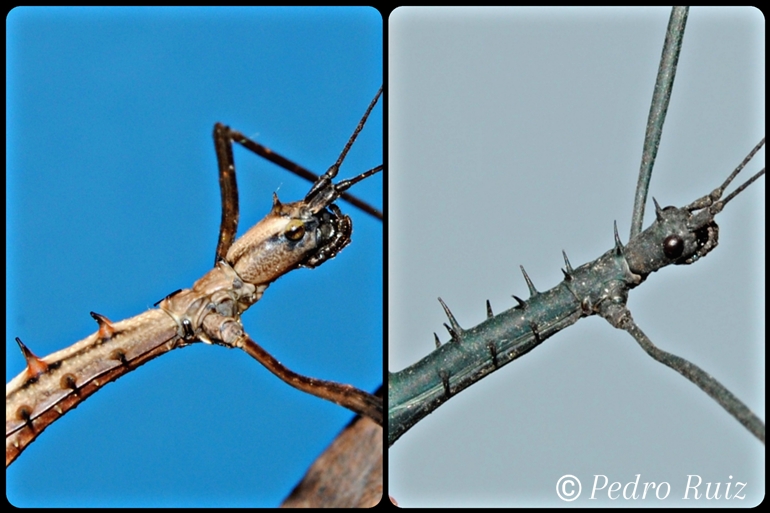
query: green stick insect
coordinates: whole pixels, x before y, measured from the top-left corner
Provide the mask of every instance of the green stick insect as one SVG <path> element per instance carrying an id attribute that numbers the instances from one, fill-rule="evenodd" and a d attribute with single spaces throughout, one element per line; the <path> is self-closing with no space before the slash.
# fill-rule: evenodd
<path id="1" fill-rule="evenodd" d="M 445 345 L 447 316 L 435 299 L 440 295 L 461 327 L 468 329 L 485 320 L 487 298 L 495 315 L 517 305 L 510 295 L 529 297 L 517 266 L 523 265 L 538 290 L 545 291 L 564 280 L 562 249 L 576 268 L 614 247 L 613 221 L 617 221 L 622 242 L 627 242 L 641 146 L 669 10 L 494 10 L 404 11 L 392 20 L 391 80 L 390 198 L 391 250 L 389 370 L 400 371 L 434 350 L 434 330 Z M 403 505 L 564 505 L 555 490 L 560 477 L 573 474 L 583 483 L 578 503 L 589 500 L 597 479 L 595 500 L 613 504 L 608 494 L 611 483 L 640 482 L 634 504 L 670 505 L 683 501 L 688 482 L 712 493 L 719 482 L 721 500 L 740 492 L 744 504 L 757 503 L 764 494 L 764 452 L 761 443 L 698 388 L 644 354 L 631 337 L 594 316 L 547 340 L 523 358 L 456 395 L 405 433 L 390 449 L 390 494 Z M 721 227 L 718 249 L 693 265 L 665 268 L 629 294 L 628 307 L 639 325 L 658 347 L 689 359 L 718 379 L 763 419 L 763 189 L 754 184 L 734 199 L 716 219 Z M 684 206 L 719 186 L 764 134 L 762 17 L 753 9 L 715 11 L 694 9 L 690 15 L 650 192 L 662 206 Z M 745 172 L 747 178 L 764 166 L 761 151 Z M 649 199 L 645 228 L 656 218 Z"/>

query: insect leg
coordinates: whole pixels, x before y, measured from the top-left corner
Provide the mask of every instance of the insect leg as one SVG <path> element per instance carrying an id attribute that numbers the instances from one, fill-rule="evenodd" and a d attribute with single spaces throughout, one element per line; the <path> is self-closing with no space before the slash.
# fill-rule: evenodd
<path id="1" fill-rule="evenodd" d="M 723 385 L 717 380 L 698 366 L 683 358 L 658 348 L 636 324 L 627 310 L 627 315 L 623 316 L 622 320 L 616 327 L 627 331 L 652 358 L 678 372 L 704 391 L 763 443 L 765 442 L 765 426 L 761 419 Z"/>
<path id="2" fill-rule="evenodd" d="M 318 182 L 321 175 L 315 173 L 275 152 L 269 148 L 256 142 L 239 132 L 228 127 L 224 127 L 227 131 L 231 150 L 231 141 L 234 141 L 247 149 L 294 174 L 314 183 Z M 380 220 L 383 219 L 382 213 L 374 207 L 352 195 L 344 192 L 338 196 L 352 205 Z M 217 149 L 217 156 L 219 161 L 221 155 Z M 220 176 L 222 176 L 222 165 L 220 162 Z M 232 157 L 230 154 L 230 162 L 232 162 Z"/>
<path id="3" fill-rule="evenodd" d="M 378 425 L 383 426 L 383 405 L 382 398 L 368 393 L 350 385 L 314 378 L 298 374 L 284 366 L 275 358 L 244 333 L 237 343 L 241 349 L 258 361 L 275 375 L 294 388 L 342 406 L 360 415 L 366 416 L 375 421 Z"/>
<path id="4" fill-rule="evenodd" d="M 220 123 L 215 123 L 213 136 L 219 171 L 219 178 L 222 203 L 222 215 L 214 265 L 221 260 L 224 260 L 227 253 L 235 238 L 239 217 L 239 211 L 238 194 L 233 155 L 231 130 Z"/>

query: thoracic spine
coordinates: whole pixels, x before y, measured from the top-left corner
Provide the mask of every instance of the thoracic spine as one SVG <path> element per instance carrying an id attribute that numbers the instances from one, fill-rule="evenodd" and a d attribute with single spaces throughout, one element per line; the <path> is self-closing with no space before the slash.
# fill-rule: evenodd
<path id="1" fill-rule="evenodd" d="M 389 385 L 389 443 L 393 443 L 400 435 L 450 397 L 492 372 L 531 350 L 552 335 L 576 322 L 581 317 L 601 312 L 611 304 L 625 304 L 628 290 L 640 282 L 641 278 L 630 271 L 625 259 L 622 245 L 614 248 L 595 260 L 574 270 L 565 256 L 565 279 L 559 285 L 545 292 L 537 291 L 528 275 L 522 270 L 531 295 L 527 301 L 514 297 L 520 304 L 495 316 L 491 316 L 475 327 L 463 330 L 444 302 L 439 299 L 449 319 L 447 327 L 452 338 L 450 342 L 439 346 L 426 357 L 404 370 L 390 374 Z"/>

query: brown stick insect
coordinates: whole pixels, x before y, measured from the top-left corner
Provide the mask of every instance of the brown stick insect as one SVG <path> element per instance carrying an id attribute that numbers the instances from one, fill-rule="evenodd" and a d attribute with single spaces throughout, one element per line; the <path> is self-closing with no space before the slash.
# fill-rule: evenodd
<path id="1" fill-rule="evenodd" d="M 279 85 L 282 73 L 269 77 L 249 72 L 261 68 L 244 50 L 231 57 L 240 60 L 226 76 L 247 70 L 244 82 L 232 81 L 215 91 L 204 82 L 188 93 L 169 75 L 167 86 L 136 78 L 123 89 L 106 89 L 107 99 L 86 95 L 88 72 L 72 90 L 59 83 L 63 96 L 79 106 L 84 125 L 75 117 L 53 117 L 36 136 L 48 140 L 47 151 L 59 165 L 60 180 L 39 174 L 46 168 L 40 163 L 21 166 L 11 179 L 30 186 L 19 204 L 20 222 L 11 226 L 11 237 L 35 225 L 10 248 L 15 267 L 9 292 L 9 344 L 18 335 L 39 356 L 47 355 L 94 331 L 96 325 L 87 313 L 94 310 L 116 321 L 139 313 L 175 289 L 188 287 L 212 265 L 220 214 L 220 200 L 211 135 L 213 121 L 223 121 L 311 169 L 324 171 L 335 159 L 382 79 L 354 82 L 331 96 L 331 79 L 325 82 L 320 71 L 311 97 L 317 109 Z M 351 417 L 348 412 L 295 392 L 283 393 L 286 387 L 237 352 L 198 344 L 151 362 L 94 395 L 37 439 L 8 471 L 9 487 L 14 483 L 45 503 L 59 485 L 69 488 L 74 503 L 104 500 L 126 504 L 166 497 L 175 504 L 238 502 L 256 496 L 266 504 L 278 502 L 301 476 L 307 465 Z M 365 262 L 355 246 L 376 244 L 380 223 L 354 216 L 354 242 L 331 263 L 342 265 L 337 276 L 323 266 L 311 271 L 297 271 L 275 284 L 285 284 L 285 297 L 273 285 L 260 302 L 263 311 L 250 310 L 241 319 L 261 328 L 254 338 L 288 366 L 302 373 L 351 383 L 372 392 L 381 381 L 381 328 L 354 304 L 373 310 L 380 319 L 379 292 L 369 288 L 363 277 L 381 275 L 376 259 L 362 273 L 341 271 L 353 261 Z M 242 225 L 248 228 L 267 213 L 274 190 L 285 203 L 305 196 L 310 185 L 236 147 Z M 379 106 L 345 162 L 345 177 L 353 176 L 382 160 L 368 152 L 381 150 L 377 127 L 382 121 Z M 161 105 L 178 107 L 181 114 L 171 116 L 156 104 L 131 101 L 140 90 L 143 98 L 162 95 Z M 363 66 L 365 62 L 343 53 L 339 62 L 328 59 L 326 73 L 341 73 L 344 58 Z M 378 203 L 376 190 L 364 180 L 354 189 L 369 202 Z M 337 312 L 369 324 L 366 329 L 342 328 Z M 8 380 L 24 368 L 19 356 L 9 352 Z M 339 365 L 336 370 L 322 368 L 344 355 L 358 358 L 358 365 Z M 103 470 L 88 480 L 76 478 L 97 462 L 104 462 Z M 51 114 L 68 104 L 61 101 L 35 104 Z M 117 67 L 105 77 L 138 76 L 131 68 Z M 223 476 L 243 461 L 240 484 Z M 28 287 L 48 283 L 46 292 L 33 301 Z M 349 299 L 341 286 L 347 280 L 362 287 Z M 265 116 L 266 104 L 275 104 L 283 115 Z M 287 145 L 293 138 L 309 140 L 313 147 Z M 162 480 L 172 472 L 186 475 L 173 484 Z M 271 434 L 272 430 L 293 437 L 291 445 Z M 102 109 L 112 124 L 90 116 Z M 204 103 L 220 97 L 218 113 Z M 206 102 L 190 103 L 190 94 L 200 94 Z M 123 109 L 117 119 L 109 114 L 110 106 Z M 76 171 L 70 171 L 68 155 L 75 155 Z M 139 143 L 127 136 L 130 130 L 143 137 Z M 311 157 L 323 145 L 327 154 Z M 310 283 L 315 272 L 322 283 Z M 293 456 L 303 446 L 306 456 Z M 34 219 L 23 212 L 40 212 Z M 184 481 L 193 489 L 180 490 Z"/>

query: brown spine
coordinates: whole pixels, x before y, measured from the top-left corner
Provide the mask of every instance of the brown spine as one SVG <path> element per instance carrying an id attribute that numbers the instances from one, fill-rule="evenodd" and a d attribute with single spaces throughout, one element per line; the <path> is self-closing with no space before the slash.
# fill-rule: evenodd
<path id="1" fill-rule="evenodd" d="M 10 464 L 45 428 L 106 384 L 116 379 L 148 361 L 174 348 L 184 345 L 177 334 L 177 323 L 162 310 L 150 310 L 132 318 L 110 325 L 115 331 L 106 339 L 104 329 L 65 349 L 38 360 L 47 365 L 45 371 L 32 376 L 28 368 L 6 385 L 6 467 Z"/>

